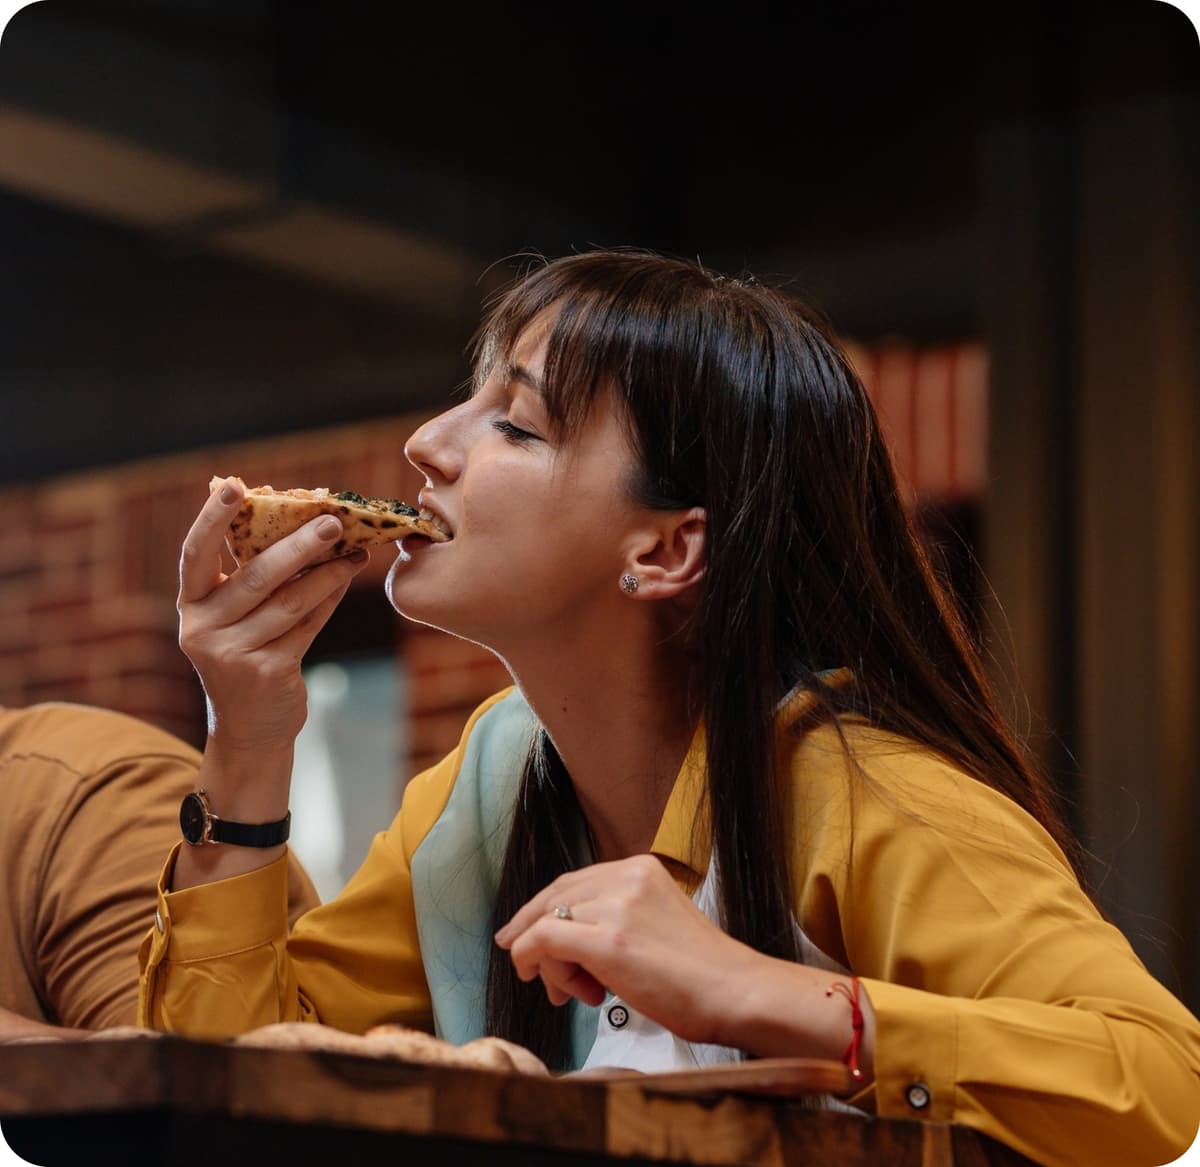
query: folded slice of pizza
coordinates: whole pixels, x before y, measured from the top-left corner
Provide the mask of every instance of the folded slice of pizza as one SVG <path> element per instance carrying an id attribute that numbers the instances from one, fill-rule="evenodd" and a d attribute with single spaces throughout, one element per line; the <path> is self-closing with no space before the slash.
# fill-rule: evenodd
<path id="1" fill-rule="evenodd" d="M 319 515 L 332 514 L 343 523 L 343 535 L 320 562 L 348 554 L 359 548 L 398 540 L 412 534 L 443 543 L 451 537 L 437 518 L 400 500 L 368 498 L 351 491 L 335 492 L 326 488 L 277 490 L 269 485 L 247 488 L 240 478 L 235 478 L 243 487 L 245 493 L 243 503 L 232 521 L 226 541 L 232 556 L 241 566 L 268 547 Z M 224 485 L 226 477 L 214 476 L 210 482 L 210 492 Z"/>

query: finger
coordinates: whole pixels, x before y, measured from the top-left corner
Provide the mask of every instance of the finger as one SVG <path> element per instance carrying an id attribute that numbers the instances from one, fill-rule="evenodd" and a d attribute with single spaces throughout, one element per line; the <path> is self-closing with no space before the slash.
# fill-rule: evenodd
<path id="1" fill-rule="evenodd" d="M 272 643 L 278 647 L 304 642 L 306 647 L 325 624 L 354 578 L 370 559 L 364 551 L 343 557 L 318 566 L 284 584 L 239 622 L 237 636 L 249 651 Z"/>
<path id="2" fill-rule="evenodd" d="M 495 942 L 502 948 L 509 948 L 519 936 L 560 905 L 570 907 L 573 913 L 581 904 L 594 897 L 597 877 L 602 878 L 607 864 L 595 864 L 588 867 L 560 876 L 521 907 L 507 923 L 494 934 Z"/>
<path id="3" fill-rule="evenodd" d="M 330 548 L 344 533 L 340 520 L 330 514 L 316 518 L 262 551 L 229 577 L 229 586 L 222 588 L 218 607 L 219 617 L 227 623 L 237 622 L 260 605 L 319 558 L 328 557 Z"/>
<path id="4" fill-rule="evenodd" d="M 601 964 L 612 953 L 606 951 L 605 931 L 597 926 L 577 919 L 564 920 L 546 916 L 527 930 L 511 945 L 510 956 L 519 979 L 529 981 L 540 975 L 553 981 L 559 989 L 574 995 L 579 988 L 602 985 Z"/>
<path id="5" fill-rule="evenodd" d="M 558 961 L 545 956 L 535 967 L 527 966 L 518 971 L 518 976 L 524 981 L 530 981 L 537 977 L 541 978 L 547 990 L 547 993 L 555 1004 L 561 1004 L 566 994 L 559 986 L 569 982 L 573 974 L 574 966 L 567 962 Z M 559 999 L 555 1000 L 556 995 Z"/>
<path id="6" fill-rule="evenodd" d="M 606 988 L 583 968 L 577 964 L 544 959 L 541 966 L 540 975 L 551 1003 L 557 1006 L 564 1004 L 569 998 L 576 998 L 590 1005 L 600 1005 L 608 994 Z"/>
<path id="7" fill-rule="evenodd" d="M 312 646 L 312 644 L 346 594 L 354 579 L 349 579 L 323 599 L 300 623 L 276 639 L 272 647 L 284 659 L 299 661 Z"/>
<path id="8" fill-rule="evenodd" d="M 185 537 L 181 550 L 179 602 L 186 603 L 201 600 L 211 593 L 223 577 L 221 569 L 221 551 L 228 528 L 242 500 L 242 488 L 233 480 L 226 480 L 224 485 L 211 493 Z"/>

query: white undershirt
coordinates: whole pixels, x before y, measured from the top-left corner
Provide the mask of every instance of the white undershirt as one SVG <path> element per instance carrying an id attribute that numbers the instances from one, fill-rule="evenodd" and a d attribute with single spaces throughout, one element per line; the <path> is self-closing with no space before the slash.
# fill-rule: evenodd
<path id="1" fill-rule="evenodd" d="M 585 1071 L 603 1068 L 622 1068 L 653 1072 L 703 1067 L 739 1061 L 739 1050 L 718 1045 L 686 1042 L 647 1017 L 636 1012 L 617 996 L 610 994 L 600 1008 L 596 1040 L 581 1070 Z M 714 863 L 710 863 L 705 879 L 692 898 L 708 918 L 719 925 L 720 917 Z M 807 965 L 845 974 L 849 971 L 817 948 L 794 921 L 803 961 Z"/>

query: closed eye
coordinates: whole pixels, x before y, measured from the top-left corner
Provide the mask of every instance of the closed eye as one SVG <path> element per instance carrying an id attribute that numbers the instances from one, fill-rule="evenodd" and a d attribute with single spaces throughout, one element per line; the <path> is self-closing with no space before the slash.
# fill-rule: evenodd
<path id="1" fill-rule="evenodd" d="M 520 428 L 505 418 L 493 421 L 493 427 L 507 439 L 512 442 L 519 444 L 531 441 L 540 440 L 536 434 Z"/>

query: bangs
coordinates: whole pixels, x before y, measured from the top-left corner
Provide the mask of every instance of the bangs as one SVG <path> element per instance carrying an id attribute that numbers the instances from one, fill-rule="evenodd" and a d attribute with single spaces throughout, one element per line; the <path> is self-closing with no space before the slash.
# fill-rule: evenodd
<path id="1" fill-rule="evenodd" d="M 522 278 L 500 298 L 484 320 L 470 347 L 475 391 L 498 365 L 511 362 L 518 339 L 544 313 L 555 314 L 548 338 L 543 383 L 546 412 L 559 437 L 570 432 L 585 419 L 600 390 L 611 387 L 624 408 L 628 404 L 634 371 L 651 354 L 672 346 L 670 334 L 678 329 L 679 312 L 689 299 L 710 288 L 706 275 L 691 265 L 634 252 L 608 253 L 602 256 L 592 253 L 558 260 Z"/>

